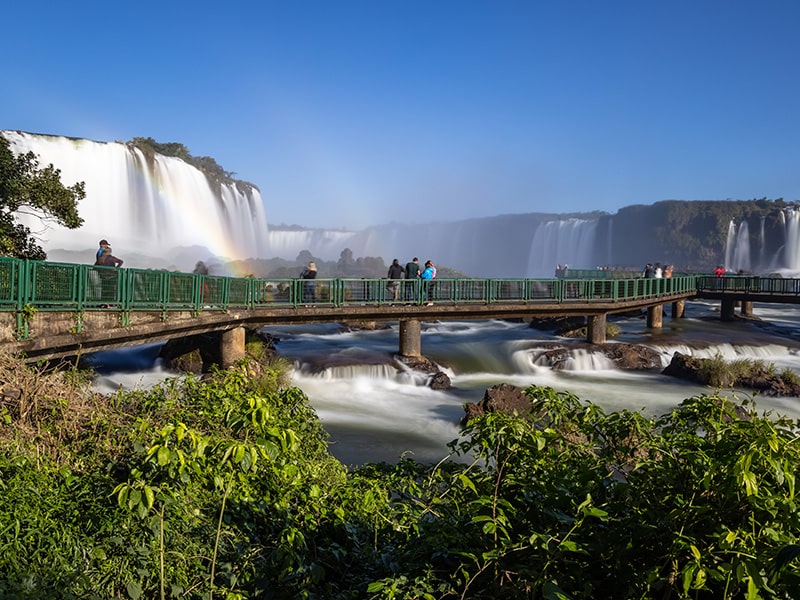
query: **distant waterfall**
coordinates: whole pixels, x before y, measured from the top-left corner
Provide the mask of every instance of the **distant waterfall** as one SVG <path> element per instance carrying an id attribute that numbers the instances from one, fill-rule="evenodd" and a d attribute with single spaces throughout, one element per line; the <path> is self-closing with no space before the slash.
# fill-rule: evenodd
<path id="1" fill-rule="evenodd" d="M 552 276 L 558 264 L 565 265 L 579 269 L 594 269 L 597 265 L 592 262 L 594 254 L 596 229 L 598 224 L 596 220 L 569 219 L 543 222 L 536 230 L 530 243 L 528 273 L 532 276 Z"/>
<path id="2" fill-rule="evenodd" d="M 24 221 L 41 240 L 52 260 L 91 260 L 99 239 L 108 239 L 126 266 L 191 269 L 196 261 L 216 257 L 221 259 L 280 258 L 294 261 L 304 249 L 323 261 L 337 261 L 346 247 L 357 257 L 381 257 L 387 264 L 397 257 L 403 265 L 415 256 L 475 277 L 553 277 L 558 262 L 576 268 L 593 268 L 608 259 L 595 249 L 597 219 L 564 219 L 542 214 L 503 215 L 467 220 L 444 222 L 412 222 L 414 218 L 357 231 L 307 229 L 269 230 L 260 191 L 244 184 L 212 184 L 201 171 L 179 159 L 160 155 L 149 157 L 136 148 L 118 141 L 110 143 L 1 130 L 16 153 L 32 151 L 38 156 L 41 167 L 52 164 L 61 171 L 61 180 L 66 186 L 84 180 L 87 194 L 77 209 L 86 223 L 77 230 L 45 225 L 39 220 Z M 399 206 L 397 215 L 405 216 L 407 211 Z"/>
<path id="3" fill-rule="evenodd" d="M 732 220 L 729 226 L 725 249 L 725 265 L 727 269 L 734 271 L 740 270 L 766 273 L 774 271 L 790 276 L 797 276 L 800 271 L 800 209 L 785 209 L 779 215 L 781 227 L 769 235 L 777 236 L 777 240 L 772 240 L 779 249 L 767 254 L 766 247 L 767 243 L 764 218 L 759 219 L 757 256 L 754 256 L 748 222 L 744 220 L 738 225 Z"/>
<path id="4" fill-rule="evenodd" d="M 42 224 L 38 219 L 24 221 L 41 239 L 46 250 L 57 248 L 78 249 L 95 247 L 101 238 L 107 238 L 122 258 L 136 251 L 158 257 L 180 246 L 205 246 L 215 255 L 235 259 L 264 256 L 267 248 L 267 221 L 261 196 L 257 189 L 232 183 L 212 185 L 202 172 L 178 158 L 156 155 L 150 160 L 137 148 L 118 142 L 107 143 L 3 130 L 14 152 L 19 153 L 31 151 L 36 154 L 42 167 L 52 164 L 61 171 L 61 180 L 67 186 L 83 180 L 86 185 L 86 198 L 77 206 L 85 224 L 77 230 Z"/>
<path id="5" fill-rule="evenodd" d="M 792 271 L 800 271 L 800 210 L 785 210 L 786 236 L 786 242 L 784 250 L 785 254 L 785 260 L 787 268 Z"/>
<path id="6" fill-rule="evenodd" d="M 737 271 L 751 272 L 750 240 L 749 227 L 747 221 L 742 221 L 738 228 L 738 232 L 734 221 L 732 220 L 729 226 L 726 248 L 725 268 L 730 271 L 739 272 Z"/>

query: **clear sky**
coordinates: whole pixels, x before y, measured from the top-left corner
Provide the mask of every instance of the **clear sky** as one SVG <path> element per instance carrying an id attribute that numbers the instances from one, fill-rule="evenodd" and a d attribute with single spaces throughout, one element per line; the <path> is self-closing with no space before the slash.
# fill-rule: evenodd
<path id="1" fill-rule="evenodd" d="M 138 136 L 185 144 L 194 156 L 212 156 L 226 170 L 260 187 L 269 223 L 352 229 L 393 221 L 434 222 L 513 213 L 606 211 L 668 199 L 800 199 L 800 2 L 793 0 L 544 0 L 319 0 L 83 2 L 5 2 L 0 37 L 0 128 L 109 141 L 126 141 Z"/>

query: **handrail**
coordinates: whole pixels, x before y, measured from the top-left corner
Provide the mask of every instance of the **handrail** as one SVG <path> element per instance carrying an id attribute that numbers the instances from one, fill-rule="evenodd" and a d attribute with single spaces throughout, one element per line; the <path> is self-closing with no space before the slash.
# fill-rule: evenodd
<path id="1" fill-rule="evenodd" d="M 241 278 L 146 269 L 112 267 L 0 257 L 0 311 L 20 311 L 29 306 L 41 311 L 119 310 L 124 311 L 227 310 L 231 308 L 253 309 L 262 307 L 320 305 L 337 307 L 352 304 L 494 303 L 579 302 L 614 302 L 658 297 L 665 294 L 688 293 L 696 289 L 701 278 L 690 276 L 661 279 L 590 279 L 570 278 L 534 279 L 528 278 L 476 279 L 470 278 L 423 280 L 398 280 L 397 295 L 387 279 L 357 278 L 325 278 L 313 280 L 281 278 Z"/>

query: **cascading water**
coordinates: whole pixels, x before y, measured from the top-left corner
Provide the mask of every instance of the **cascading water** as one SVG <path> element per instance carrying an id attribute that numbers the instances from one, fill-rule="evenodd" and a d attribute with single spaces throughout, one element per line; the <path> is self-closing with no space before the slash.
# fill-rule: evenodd
<path id="1" fill-rule="evenodd" d="M 791 271 L 800 271 L 800 210 L 788 210 L 784 212 L 786 227 L 786 244 L 784 249 L 785 255 L 786 267 Z"/>
<path id="2" fill-rule="evenodd" d="M 780 212 L 779 219 L 781 227 L 769 235 L 781 235 L 784 243 L 768 254 L 766 248 L 767 238 L 765 217 L 760 217 L 757 256 L 753 256 L 748 222 L 744 219 L 737 227 L 734 221 L 730 221 L 725 249 L 725 265 L 728 270 L 762 273 L 778 272 L 789 277 L 797 277 L 800 273 L 800 209 L 789 209 Z"/>
<path id="3" fill-rule="evenodd" d="M 732 220 L 729 226 L 726 248 L 726 253 L 725 266 L 729 271 L 740 272 L 738 271 L 751 272 L 750 240 L 749 227 L 747 221 L 742 221 L 738 228 L 738 232 L 734 221 Z"/>
<path id="4" fill-rule="evenodd" d="M 357 257 L 381 257 L 387 262 L 396 257 L 404 264 L 414 256 L 449 266 L 473 277 L 552 277 L 558 261 L 579 268 L 592 268 L 596 259 L 594 244 L 597 221 L 574 219 L 560 221 L 538 215 L 504 215 L 482 219 L 439 223 L 400 221 L 396 217 L 410 213 L 404 208 L 389 224 L 371 227 L 362 231 L 268 229 L 264 206 L 258 189 L 236 184 L 212 185 L 201 171 L 179 159 L 156 154 L 151 159 L 130 145 L 0 130 L 16 153 L 33 151 L 42 166 L 52 164 L 60 170 L 64 185 L 85 181 L 87 195 L 78 208 L 86 223 L 78 230 L 43 225 L 39 220 L 26 222 L 42 241 L 43 248 L 57 260 L 76 260 L 68 253 L 93 248 L 102 237 L 111 241 L 116 253 L 131 267 L 167 266 L 147 258 L 168 256 L 171 263 L 181 268 L 191 268 L 196 260 L 217 257 L 225 259 L 271 258 L 294 260 L 303 249 L 324 261 L 336 261 L 346 247 Z"/>
<path id="5" fill-rule="evenodd" d="M 108 238 L 120 254 L 127 256 L 133 252 L 143 252 L 153 256 L 163 256 L 178 246 L 204 246 L 215 255 L 235 259 L 265 256 L 267 247 L 265 240 L 267 228 L 265 211 L 259 191 L 253 187 L 232 183 L 212 184 L 201 171 L 177 158 L 158 155 L 148 158 L 139 149 L 119 142 L 105 143 L 55 136 L 37 135 L 13 131 L 2 131 L 15 153 L 34 152 L 41 166 L 52 164 L 61 171 L 61 180 L 66 186 L 83 180 L 86 185 L 86 197 L 78 206 L 84 225 L 75 231 L 45 223 L 37 219 L 20 217 L 40 237 L 46 249 L 81 249 L 95 246 L 100 238 Z"/>
<path id="6" fill-rule="evenodd" d="M 593 268 L 598 265 L 591 264 L 595 243 L 595 236 L 598 221 L 594 220 L 569 219 L 565 220 L 548 221 L 540 225 L 536 230 L 530 245 L 529 263 L 527 271 L 530 276 L 552 276 L 558 264 L 565 264 L 575 268 Z"/>

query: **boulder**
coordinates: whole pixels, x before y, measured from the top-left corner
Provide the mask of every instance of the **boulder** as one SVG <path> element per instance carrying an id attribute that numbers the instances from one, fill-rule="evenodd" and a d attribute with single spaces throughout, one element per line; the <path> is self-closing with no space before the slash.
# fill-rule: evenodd
<path id="1" fill-rule="evenodd" d="M 431 389 L 438 390 L 446 390 L 451 388 L 451 381 L 448 375 L 441 371 L 437 371 L 430 380 L 428 385 Z"/>
<path id="2" fill-rule="evenodd" d="M 461 422 L 464 426 L 473 418 L 494 411 L 500 411 L 510 414 L 529 415 L 531 410 L 531 400 L 525 393 L 523 388 L 509 384 L 501 383 L 487 389 L 482 400 L 478 403 L 466 403 L 464 409 L 466 413 Z"/>

